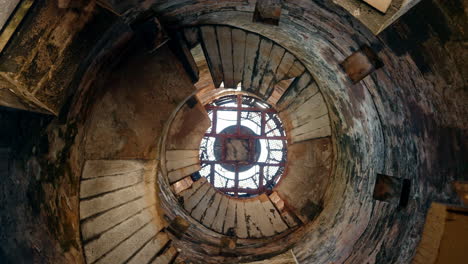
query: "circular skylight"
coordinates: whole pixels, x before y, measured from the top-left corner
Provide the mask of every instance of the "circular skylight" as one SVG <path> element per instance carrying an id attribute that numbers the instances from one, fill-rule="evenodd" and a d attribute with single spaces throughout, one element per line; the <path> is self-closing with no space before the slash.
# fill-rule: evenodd
<path id="1" fill-rule="evenodd" d="M 284 171 L 286 159 L 286 135 L 277 113 L 270 105 L 254 97 L 240 94 L 224 96 L 205 106 L 212 123 L 211 127 L 207 130 L 200 147 L 200 158 L 202 166 L 200 174 L 208 180 L 214 187 L 228 195 L 239 197 L 249 197 L 267 192 L 273 188 L 279 180 Z"/>

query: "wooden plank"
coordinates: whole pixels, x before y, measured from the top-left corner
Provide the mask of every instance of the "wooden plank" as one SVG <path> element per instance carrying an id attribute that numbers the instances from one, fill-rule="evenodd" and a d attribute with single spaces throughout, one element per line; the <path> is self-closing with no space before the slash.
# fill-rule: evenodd
<path id="1" fill-rule="evenodd" d="M 84 240 L 87 240 L 102 233 L 107 230 L 118 224 L 122 221 L 141 211 L 146 208 L 155 204 L 155 199 L 153 195 L 149 200 L 143 197 L 115 208 L 93 218 L 88 219 L 81 224 L 81 229 L 82 235 Z"/>
<path id="2" fill-rule="evenodd" d="M 191 216 L 196 219 L 200 221 L 201 221 L 202 217 L 207 210 L 209 206 L 210 203 L 214 198 L 216 191 L 214 187 L 210 186 L 210 187 L 205 195 L 202 196 L 202 198 L 198 204 L 192 211 Z"/>
<path id="3" fill-rule="evenodd" d="M 162 250 L 165 245 L 169 242 L 169 238 L 166 232 L 159 232 L 156 236 L 147 243 L 136 255 L 131 258 L 127 264 L 132 264 L 149 263 L 149 262 L 156 254 Z"/>
<path id="4" fill-rule="evenodd" d="M 392 2 L 392 0 L 362 0 L 373 7 L 383 13 L 386 13 Z"/>
<path id="5" fill-rule="evenodd" d="M 249 231 L 249 236 L 258 238 L 260 237 L 271 236 L 275 234 L 275 232 L 272 223 L 270 223 L 268 218 L 266 217 L 266 213 L 259 199 L 255 199 L 253 200 L 249 200 L 244 203 L 248 229 Z"/>
<path id="6" fill-rule="evenodd" d="M 294 127 L 291 131 L 291 136 L 294 136 L 307 133 L 326 126 L 329 126 L 329 119 L 328 115 L 324 115 L 315 119 L 309 120 L 306 121 L 308 122 L 300 126 Z"/>
<path id="7" fill-rule="evenodd" d="M 174 160 L 178 160 L 187 158 L 198 157 L 199 155 L 199 151 L 198 149 L 196 150 L 172 150 L 166 151 L 166 159 L 167 161 Z"/>
<path id="8" fill-rule="evenodd" d="M 114 175 L 120 175 L 140 170 L 145 167 L 145 163 L 141 161 L 131 160 L 86 160 L 82 175 L 82 179 L 89 179 L 97 177 L 107 176 Z"/>
<path id="9" fill-rule="evenodd" d="M 145 193 L 145 189 L 143 184 L 140 184 L 133 186 L 110 193 L 94 198 L 90 200 L 85 200 L 80 202 L 80 218 L 83 219 L 107 210 L 112 208 L 126 203 L 140 197 Z"/>
<path id="10" fill-rule="evenodd" d="M 317 138 L 326 137 L 331 135 L 331 129 L 329 124 L 329 120 L 328 116 L 324 116 L 311 122 L 307 124 L 292 130 L 291 132 L 291 136 L 293 143 Z"/>
<path id="11" fill-rule="evenodd" d="M 214 199 L 211 200 L 213 201 L 209 204 L 204 217 L 202 219 L 202 224 L 206 226 L 207 227 L 211 227 L 215 219 L 217 211 L 218 211 L 220 205 L 221 199 L 224 196 L 218 192 L 216 192 L 214 196 Z"/>
<path id="12" fill-rule="evenodd" d="M 192 54 L 188 45 L 184 38 L 183 34 L 179 32 L 175 32 L 177 33 L 172 34 L 170 42 L 170 48 L 180 61 L 182 63 L 183 67 L 194 84 L 198 82 L 199 78 L 199 69 Z"/>
<path id="13" fill-rule="evenodd" d="M 314 80 L 312 80 L 307 86 L 306 88 L 302 89 L 299 94 L 296 98 L 290 105 L 287 110 L 288 112 L 294 111 L 297 109 L 307 101 L 311 98 L 318 95 L 321 96 L 319 92 L 318 87 Z"/>
<path id="14" fill-rule="evenodd" d="M 298 100 L 298 96 L 304 88 L 305 89 L 311 83 L 312 79 L 311 75 L 307 72 L 303 74 L 300 77 L 295 79 L 287 89 L 283 95 L 280 99 L 277 104 L 277 110 L 281 112 L 282 111 L 286 109 L 289 109 L 290 105 L 297 100 Z"/>
<path id="15" fill-rule="evenodd" d="M 170 160 L 166 162 L 166 167 L 169 172 L 172 171 L 182 168 L 188 167 L 192 165 L 199 164 L 199 158 L 198 156 L 196 157 L 187 158 L 176 160 Z"/>
<path id="16" fill-rule="evenodd" d="M 293 78 L 299 76 L 304 73 L 305 69 L 305 68 L 302 63 L 298 60 L 296 59 L 293 64 L 291 68 L 286 76 L 288 78 Z"/>
<path id="17" fill-rule="evenodd" d="M 189 176 L 178 181 L 171 185 L 171 187 L 174 193 L 177 194 L 178 194 L 188 189 L 192 186 L 193 182 L 192 178 Z"/>
<path id="18" fill-rule="evenodd" d="M 378 57 L 376 53 L 368 46 L 363 46 L 360 50 L 355 52 L 344 60 L 340 65 L 354 84 L 355 84 L 373 72 L 377 69 L 383 67 L 383 63 Z"/>
<path id="19" fill-rule="evenodd" d="M 202 39 L 202 46 L 211 74 L 215 87 L 219 88 L 221 83 L 223 80 L 222 61 L 221 63 L 220 55 L 217 42 L 217 38 L 215 28 L 212 26 L 203 26 L 200 28 Z"/>
<path id="20" fill-rule="evenodd" d="M 263 206 L 266 213 L 266 216 L 269 218 L 270 224 L 271 222 L 276 233 L 281 233 L 288 229 L 288 228 L 287 224 L 283 221 L 279 213 L 273 205 L 271 201 L 268 199 L 269 200 L 262 201 L 262 206 Z"/>
<path id="21" fill-rule="evenodd" d="M 136 215 L 124 222 L 111 229 L 100 236 L 96 239 L 84 245 L 84 250 L 87 262 L 88 263 L 92 263 L 116 246 L 126 238 L 129 237 L 151 221 L 152 215 L 149 209 L 147 209 Z"/>
<path id="22" fill-rule="evenodd" d="M 209 183 L 205 182 L 196 192 L 186 200 L 184 200 L 184 207 L 187 211 L 187 212 L 191 213 L 192 211 L 201 200 L 206 194 L 210 188 L 213 188 Z"/>
<path id="23" fill-rule="evenodd" d="M 228 203 L 229 198 L 223 195 L 223 196 L 221 199 L 220 205 L 217 212 L 215 219 L 211 227 L 214 230 L 219 233 L 222 233 L 223 231 L 223 227 L 227 209 Z"/>
<path id="24" fill-rule="evenodd" d="M 176 249 L 174 247 L 170 247 L 153 261 L 152 263 L 155 264 L 168 264 L 172 263 L 175 258 L 176 258 L 178 253 Z"/>
<path id="25" fill-rule="evenodd" d="M 258 35 L 251 33 L 247 33 L 246 39 L 245 52 L 245 63 L 243 75 L 243 79 L 242 86 L 243 90 L 251 90 L 252 88 L 252 84 L 253 72 L 257 55 L 258 50 L 259 48 L 260 38 Z"/>
<path id="26" fill-rule="evenodd" d="M 236 225 L 236 233 L 237 237 L 242 238 L 247 238 L 248 236 L 247 226 L 245 214 L 244 202 L 243 201 L 239 201 L 237 204 L 236 211 L 236 220 L 237 218 Z"/>
<path id="27" fill-rule="evenodd" d="M 231 27 L 217 26 L 216 28 L 216 32 L 218 40 L 218 45 L 222 64 L 223 72 L 224 88 L 235 88 L 234 78 L 233 61 L 233 53 L 232 36 Z"/>
<path id="28" fill-rule="evenodd" d="M 238 29 L 232 29 L 232 43 L 234 43 L 233 48 L 233 60 L 234 82 L 236 87 L 240 82 L 242 82 L 244 69 L 245 55 L 246 39 L 246 35 L 245 31 Z"/>
<path id="29" fill-rule="evenodd" d="M 295 216 L 286 208 L 283 199 L 279 196 L 277 192 L 273 192 L 269 197 L 270 200 L 274 206 L 278 211 L 280 215 L 283 220 L 290 228 L 294 227 L 298 225 L 298 223 Z"/>
<path id="30" fill-rule="evenodd" d="M 277 105 L 277 104 L 279 100 L 295 79 L 296 78 L 292 78 L 290 79 L 286 79 L 276 83 L 275 85 L 274 83 L 273 91 L 271 91 L 271 94 L 268 98 L 268 103 L 272 105 Z M 267 92 L 267 96 L 270 93 L 270 92 Z"/>
<path id="31" fill-rule="evenodd" d="M 282 0 L 257 0 L 255 7 L 253 19 L 254 22 L 267 24 L 272 25 L 279 25 L 280 15 L 281 17 L 282 4 Z M 371 0 L 366 0 L 369 1 L 373 1 Z"/>
<path id="32" fill-rule="evenodd" d="M 190 175 L 195 172 L 199 171 L 201 169 L 200 164 L 195 164 L 190 166 L 177 169 L 170 172 L 168 174 L 169 181 L 171 184 L 178 181 L 183 178 Z"/>
<path id="33" fill-rule="evenodd" d="M 123 263 L 131 256 L 137 253 L 140 248 L 144 246 L 146 242 L 147 242 L 156 235 L 160 231 L 151 223 L 149 223 L 130 237 L 126 239 L 120 244 L 116 247 L 112 249 L 112 251 L 106 254 L 103 258 L 96 262 L 98 264 L 106 264 Z"/>
<path id="34" fill-rule="evenodd" d="M 184 38 L 189 48 L 191 49 L 198 45 L 200 42 L 199 28 L 197 27 L 188 27 L 183 29 Z"/>
<path id="35" fill-rule="evenodd" d="M 35 0 L 22 0 L 20 4 L 16 8 L 13 14 L 11 14 L 6 23 L 0 31 L 0 53 L 1 53 L 20 25 L 22 20 L 24 19 Z M 6 5 L 6 2 L 1 3 Z"/>
<path id="36" fill-rule="evenodd" d="M 111 176 L 102 177 L 89 179 L 87 180 L 81 181 L 80 194 L 81 199 L 113 191 L 134 185 L 138 183 L 143 181 L 143 170 L 139 170 L 121 175 Z"/>
<path id="37" fill-rule="evenodd" d="M 275 80 L 278 82 L 285 79 L 291 79 L 287 77 L 287 75 L 291 69 L 295 61 L 295 56 L 290 53 L 286 51 L 276 72 L 276 75 Z"/>
<path id="38" fill-rule="evenodd" d="M 272 50 L 273 45 L 272 41 L 268 40 L 269 39 L 262 38 L 260 42 L 259 52 L 257 58 L 256 63 L 254 67 L 252 80 L 251 89 L 254 93 L 258 93 L 260 88 L 260 82 L 263 77 L 265 73 L 266 67 L 268 63 L 270 60 L 270 54 Z"/>
<path id="39" fill-rule="evenodd" d="M 227 209 L 225 221 L 223 229 L 223 233 L 225 234 L 229 234 L 229 229 L 232 228 L 233 228 L 235 232 L 236 213 L 236 207 L 238 202 L 239 204 L 238 200 L 234 199 L 229 199 Z"/>
<path id="40" fill-rule="evenodd" d="M 184 202 L 190 198 L 201 186 L 207 182 L 206 178 L 204 177 L 203 177 L 196 181 L 192 184 L 191 188 L 188 189 L 180 193 L 180 196 L 182 196 L 184 200 Z"/>
<path id="41" fill-rule="evenodd" d="M 291 124 L 293 128 L 302 126 L 310 122 L 327 114 L 328 110 L 324 102 L 323 97 L 319 94 L 317 94 L 311 98 L 292 112 L 289 115 L 291 119 Z"/>
<path id="42" fill-rule="evenodd" d="M 287 211 L 282 212 L 281 215 L 281 216 L 284 221 L 290 228 L 295 227 L 299 224 L 295 217 L 294 217 L 292 212 L 285 210 Z"/>
<path id="43" fill-rule="evenodd" d="M 285 51 L 281 46 L 277 45 L 273 45 L 270 56 L 269 61 L 267 66 L 263 77 L 260 83 L 259 93 L 266 98 L 270 95 L 273 89 L 274 83 L 276 82 L 275 78 L 278 67 L 284 55 Z"/>

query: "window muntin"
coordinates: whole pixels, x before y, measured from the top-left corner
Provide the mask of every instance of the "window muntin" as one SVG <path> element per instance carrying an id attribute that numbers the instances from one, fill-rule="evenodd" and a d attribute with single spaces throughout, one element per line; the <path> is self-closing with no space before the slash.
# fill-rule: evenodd
<path id="1" fill-rule="evenodd" d="M 271 190 L 277 183 L 284 171 L 287 151 L 285 146 L 287 145 L 285 132 L 281 122 L 275 110 L 269 105 L 254 97 L 239 94 L 235 95 L 224 96 L 205 106 L 212 121 L 212 126 L 207 130 L 200 147 L 200 157 L 202 168 L 199 175 L 207 178 L 214 187 L 228 195 L 239 197 L 251 197 Z"/>

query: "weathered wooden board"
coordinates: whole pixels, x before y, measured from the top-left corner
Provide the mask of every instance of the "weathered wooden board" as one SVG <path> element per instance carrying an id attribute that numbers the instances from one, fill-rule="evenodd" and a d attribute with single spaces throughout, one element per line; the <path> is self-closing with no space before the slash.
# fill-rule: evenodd
<path id="1" fill-rule="evenodd" d="M 197 27 L 186 27 L 188 28 L 184 28 L 183 32 L 185 40 L 189 48 L 191 49 L 198 45 L 200 42 L 199 28 Z"/>
<path id="2" fill-rule="evenodd" d="M 383 65 L 382 61 L 381 61 L 371 48 L 367 46 L 363 46 L 359 51 L 357 51 L 348 57 L 340 64 L 346 73 L 353 83 L 357 83 L 358 82 L 377 69 L 381 68 Z"/>
<path id="3" fill-rule="evenodd" d="M 278 82 L 282 80 L 287 78 L 287 75 L 291 69 L 295 61 L 295 56 L 290 53 L 286 51 L 276 72 L 276 81 Z"/>
<path id="4" fill-rule="evenodd" d="M 267 98 L 271 93 L 273 88 L 276 81 L 276 72 L 281 61 L 284 55 L 285 51 L 281 46 L 277 45 L 273 45 L 270 56 L 269 61 L 262 79 L 260 83 L 259 94 Z"/>
<path id="5" fill-rule="evenodd" d="M 260 38 L 257 34 L 247 33 L 246 39 L 245 52 L 245 61 L 242 86 L 243 90 L 251 90 L 252 86 L 253 72 L 257 55 L 259 48 Z"/>
<path id="6" fill-rule="evenodd" d="M 191 174 L 200 170 L 201 169 L 200 164 L 195 164 L 190 166 L 177 169 L 170 172 L 168 174 L 169 181 L 171 184 L 176 182 L 187 176 L 191 175 Z"/>
<path id="7" fill-rule="evenodd" d="M 98 177 L 114 175 L 121 174 L 125 174 L 129 172 L 132 172 L 143 169 L 145 167 L 145 163 L 141 161 L 131 160 L 88 160 L 85 164 L 82 175 L 82 179 L 88 179 Z"/>
<path id="8" fill-rule="evenodd" d="M 304 73 L 305 69 L 305 68 L 301 62 L 300 61 L 296 59 L 293 64 L 286 76 L 287 78 L 291 78 L 299 76 Z"/>
<path id="9" fill-rule="evenodd" d="M 143 197 L 112 209 L 93 218 L 88 219 L 81 224 L 81 229 L 82 235 L 84 240 L 87 240 L 102 233 L 103 232 L 118 224 L 125 219 L 127 219 L 133 215 L 146 208 L 155 204 L 155 200 L 153 195 L 149 201 Z"/>
<path id="10" fill-rule="evenodd" d="M 121 174 L 114 176 L 107 176 L 95 178 L 88 179 L 81 181 L 80 194 L 80 199 L 87 198 L 101 194 L 106 193 L 120 189 L 131 186 L 143 181 L 143 177 L 144 171 L 140 170 L 125 174 Z"/>
<path id="11" fill-rule="evenodd" d="M 249 233 L 249 237 L 253 237 L 258 238 L 265 236 L 271 236 L 275 234 L 273 226 L 265 215 L 265 211 L 262 206 L 260 200 L 256 199 L 244 203 L 247 223 L 247 228 Z"/>
<path id="12" fill-rule="evenodd" d="M 197 181 L 194 182 L 190 188 L 180 193 L 180 196 L 182 196 L 185 203 L 199 188 L 207 182 L 206 178 L 202 177 Z"/>
<path id="13" fill-rule="evenodd" d="M 188 189 L 192 186 L 193 182 L 192 178 L 189 176 L 178 181 L 171 185 L 171 187 L 174 193 L 177 194 L 178 194 Z"/>
<path id="14" fill-rule="evenodd" d="M 200 201 L 193 210 L 191 214 L 192 217 L 200 221 L 202 218 L 202 217 L 206 211 L 209 206 L 211 199 L 214 199 L 214 194 L 215 196 L 216 191 L 214 187 L 210 185 L 210 186 L 206 194 L 202 196 Z"/>
<path id="15" fill-rule="evenodd" d="M 223 72 L 223 79 L 225 88 L 235 88 L 234 76 L 233 61 L 233 52 L 232 35 L 232 31 L 230 27 L 220 26 L 216 26 L 216 30 L 218 41 L 218 45 L 222 64 Z"/>
<path id="16" fill-rule="evenodd" d="M 166 159 L 167 161 L 174 160 L 178 160 L 187 158 L 198 157 L 199 153 L 199 150 L 169 150 L 171 151 L 166 151 Z"/>
<path id="17" fill-rule="evenodd" d="M 172 171 L 182 168 L 188 167 L 195 164 L 199 164 L 199 158 L 197 155 L 196 157 L 186 158 L 175 160 L 168 160 L 166 163 L 166 167 L 169 172 Z"/>
<path id="18" fill-rule="evenodd" d="M 202 224 L 206 226 L 207 227 L 211 227 L 215 219 L 217 211 L 218 211 L 220 205 L 221 199 L 224 196 L 218 192 L 216 192 L 212 201 L 208 206 L 205 216 L 202 219 Z"/>
<path id="19" fill-rule="evenodd" d="M 280 19 L 282 7 L 282 1 L 284 0 L 257 0 L 255 7 L 253 19 L 254 22 L 267 24 L 272 25 L 278 25 Z M 371 0 L 366 0 L 369 1 Z"/>
<path id="20" fill-rule="evenodd" d="M 270 54 L 272 50 L 273 45 L 272 41 L 268 40 L 269 39 L 262 38 L 260 42 L 259 51 L 254 68 L 252 76 L 252 80 L 251 89 L 254 93 L 259 93 L 260 83 L 265 73 L 266 67 L 270 60 Z"/>
<path id="21" fill-rule="evenodd" d="M 168 235 L 164 232 L 159 232 L 156 236 L 147 243 L 142 249 L 129 260 L 128 264 L 132 264 L 149 263 L 149 261 L 161 251 L 164 247 L 170 241 Z"/>
<path id="22" fill-rule="evenodd" d="M 184 207 L 187 211 L 187 212 L 191 213 L 193 210 L 201 200 L 207 193 L 212 186 L 207 182 L 206 183 L 202 185 L 199 189 L 194 192 L 193 195 L 186 200 L 184 200 Z"/>
<path id="23" fill-rule="evenodd" d="M 248 236 L 247 225 L 245 213 L 244 203 L 243 201 L 239 201 L 237 204 L 236 211 L 236 235 L 241 238 L 247 238 Z"/>
<path id="24" fill-rule="evenodd" d="M 245 55 L 246 41 L 246 32 L 242 30 L 238 29 L 232 29 L 233 56 L 233 64 L 234 78 L 234 82 L 237 86 L 242 81 L 244 70 Z"/>
<path id="25" fill-rule="evenodd" d="M 140 248 L 144 246 L 146 242 L 153 238 L 159 231 L 154 224 L 150 223 L 146 225 L 135 233 L 130 237 L 126 239 L 120 244 L 114 248 L 101 259 L 95 263 L 99 264 L 105 264 L 124 263 L 128 257 L 134 255 Z"/>
<path id="26" fill-rule="evenodd" d="M 288 227 L 284 221 L 282 219 L 279 213 L 273 205 L 269 199 L 267 200 L 261 202 L 261 203 L 264 208 L 264 209 L 269 220 L 272 224 L 275 231 L 275 232 L 279 234 L 279 233 L 283 232 L 288 229 Z"/>
<path id="27" fill-rule="evenodd" d="M 229 198 L 228 198 L 225 196 L 224 195 L 221 199 L 220 205 L 217 212 L 215 219 L 211 227 L 214 230 L 220 233 L 224 232 L 223 231 L 223 227 L 225 219 L 228 203 Z"/>
<path id="28" fill-rule="evenodd" d="M 223 75 L 222 64 L 218 47 L 216 31 L 214 26 L 202 26 L 200 28 L 202 39 L 202 46 L 210 71 L 215 87 L 219 87 L 223 80 Z"/>
<path id="29" fill-rule="evenodd" d="M 224 226 L 223 231 L 224 234 L 228 234 L 230 228 L 233 228 L 235 232 L 236 213 L 236 208 L 239 201 L 235 199 L 229 199 Z"/>
<path id="30" fill-rule="evenodd" d="M 178 254 L 177 250 L 173 247 L 170 247 L 160 255 L 153 260 L 152 264 L 168 264 L 172 263 L 175 258 L 176 258 Z"/>
<path id="31" fill-rule="evenodd" d="M 96 239 L 84 245 L 84 250 L 87 262 L 88 263 L 92 263 L 116 246 L 121 242 L 134 234 L 142 227 L 148 224 L 151 220 L 152 216 L 148 208 L 147 209 L 135 215 L 134 216 L 104 233 Z"/>
<path id="32" fill-rule="evenodd" d="M 107 210 L 126 203 L 140 197 L 145 193 L 145 189 L 143 183 L 142 183 L 132 186 L 99 196 L 89 200 L 82 200 L 80 203 L 80 218 L 85 219 L 93 215 L 103 212 Z"/>
<path id="33" fill-rule="evenodd" d="M 293 104 L 303 89 L 306 89 L 311 82 L 314 82 L 310 74 L 306 73 L 304 73 L 299 77 L 295 79 L 294 80 L 277 103 L 277 109 L 278 111 L 282 111 L 289 108 L 291 104 Z"/>

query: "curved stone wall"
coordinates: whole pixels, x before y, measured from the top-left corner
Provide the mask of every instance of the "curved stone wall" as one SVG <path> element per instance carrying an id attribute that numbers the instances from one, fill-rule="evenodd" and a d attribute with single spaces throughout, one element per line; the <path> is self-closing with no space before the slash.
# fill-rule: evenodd
<path id="1" fill-rule="evenodd" d="M 457 203 L 450 182 L 455 179 L 466 180 L 467 127 L 466 56 L 466 5 L 460 1 L 426 0 L 376 37 L 355 19 L 330 1 L 285 0 L 278 26 L 253 23 L 252 18 L 256 1 L 237 1 L 177 0 L 173 1 L 146 1 L 138 5 L 133 1 L 122 1 L 123 8 L 137 6 L 133 11 L 145 10 L 152 6 L 167 30 L 202 24 L 219 24 L 255 32 L 277 43 L 301 60 L 316 82 L 328 107 L 332 123 L 334 166 L 326 192 L 322 196 L 323 210 L 311 224 L 299 229 L 303 237 L 287 238 L 279 235 L 274 243 L 260 239 L 257 244 L 268 245 L 269 249 L 250 247 L 248 241 L 237 241 L 247 255 L 265 258 L 285 250 L 284 245 L 294 243 L 293 251 L 300 263 L 409 263 L 415 253 L 415 248 L 420 239 L 424 217 L 432 201 Z M 0 245 L 0 259 L 16 263 L 67 261 L 82 263 L 79 227 L 79 184 L 85 160 L 114 159 L 118 160 L 157 159 L 157 127 L 142 131 L 148 141 L 141 140 L 131 121 L 154 122 L 146 113 L 148 104 L 126 104 L 126 99 L 134 99 L 135 83 L 124 81 L 130 76 L 141 76 L 139 71 L 146 69 L 137 64 L 113 76 L 114 84 L 124 83 L 119 89 L 109 86 L 104 98 L 98 88 L 108 77 L 101 74 L 115 68 L 109 66 L 118 60 L 114 55 L 94 58 L 94 54 L 100 54 L 114 45 L 120 49 L 132 35 L 129 29 L 105 31 L 116 18 L 100 9 L 96 23 L 103 28 L 86 25 L 87 32 L 106 32 L 107 37 L 96 43 L 97 36 L 73 34 L 78 42 L 87 44 L 77 46 L 83 53 L 50 51 L 46 49 L 36 54 L 27 49 L 20 51 L 15 63 L 34 73 L 37 65 L 49 65 L 40 69 L 40 94 L 47 105 L 54 105 L 54 113 L 63 113 L 44 129 L 50 120 L 33 130 L 34 123 L 8 125 L 2 120 L 2 128 L 14 127 L 25 134 L 13 132 L 17 139 L 22 134 L 27 143 L 2 141 L 2 148 L 8 148 L 7 179 L 2 184 L 1 202 L 6 208 L 1 216 Z M 356 84 L 352 83 L 339 65 L 363 45 L 369 45 L 385 65 Z M 394 203 L 375 200 L 372 195 L 377 173 L 411 180 L 408 205 L 404 208 Z M 199 262 L 223 262 L 231 252 L 220 250 L 219 243 L 222 237 L 214 232 L 205 234 L 194 226 L 209 244 L 196 247 L 199 237 L 185 237 L 189 243 L 182 241 L 181 252 Z M 160 245 L 154 241 L 149 251 L 138 249 L 148 262 L 170 263 L 177 254 L 176 249 L 162 237 L 165 246 L 154 255 Z M 158 114 L 158 124 L 164 123 L 169 112 L 192 93 L 172 94 L 178 99 L 172 100 L 167 88 L 163 94 L 143 93 L 145 99 L 159 98 L 154 105 L 172 103 L 165 111 L 151 111 Z M 41 54 L 55 54 L 57 61 L 71 64 L 71 72 L 50 63 L 38 64 Z M 179 65 L 167 72 L 161 70 L 161 75 L 177 72 L 175 79 L 184 79 L 184 87 L 193 88 Z M 66 11 L 72 19 L 55 23 L 48 31 L 73 23 L 77 6 Z M 58 76 L 65 75 L 65 82 L 56 83 L 43 74 L 49 70 Z M 86 134 L 91 131 L 107 132 L 100 124 L 114 126 L 108 137 L 98 137 L 102 133 Z M 122 86 L 127 86 L 126 97 L 117 98 L 115 105 L 105 105 L 123 90 Z M 131 113 L 122 121 L 111 114 L 127 110 Z M 135 17 L 136 12 L 127 12 L 122 21 Z M 74 95 L 72 106 L 59 107 Z M 169 191 L 169 186 L 158 177 L 155 181 Z M 27 33 L 31 23 L 24 23 L 21 36 Z M 92 130 L 88 120 L 99 113 Z M 1 56 L 2 65 L 11 65 L 8 58 Z M 181 211 L 165 216 L 169 222 Z M 90 54 L 84 62 L 78 54 Z M 17 54 L 14 44 L 7 48 Z M 35 16 L 32 12 L 28 22 L 34 21 Z M 101 102 L 102 108 L 90 107 Z M 42 16 L 46 20 L 56 13 Z M 49 47 L 42 42 L 36 47 Z M 99 112 L 109 109 L 107 116 Z M 68 39 L 66 34 L 56 39 Z M 48 87 L 64 88 L 52 91 Z M 33 39 L 26 44 L 38 43 Z"/>

